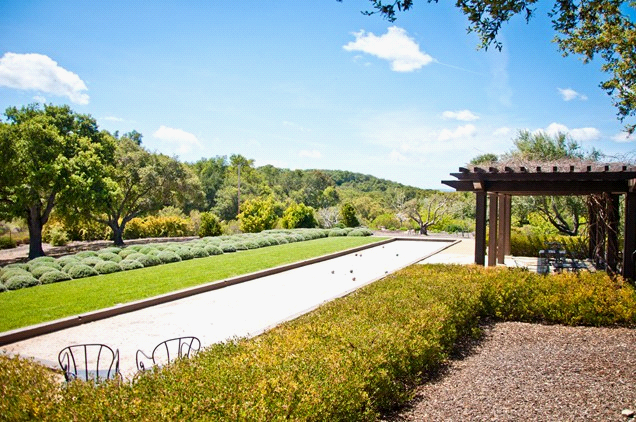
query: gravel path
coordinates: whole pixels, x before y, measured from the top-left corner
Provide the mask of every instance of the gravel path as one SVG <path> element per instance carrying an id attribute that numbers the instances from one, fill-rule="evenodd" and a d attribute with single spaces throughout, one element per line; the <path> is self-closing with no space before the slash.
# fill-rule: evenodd
<path id="1" fill-rule="evenodd" d="M 392 421 L 635 421 L 634 411 L 636 396 L 635 329 L 550 326 L 512 322 L 496 324 L 485 329 L 483 339 L 461 358 L 452 360 L 436 379 L 420 387 L 415 398 L 408 407 L 388 419 Z"/>

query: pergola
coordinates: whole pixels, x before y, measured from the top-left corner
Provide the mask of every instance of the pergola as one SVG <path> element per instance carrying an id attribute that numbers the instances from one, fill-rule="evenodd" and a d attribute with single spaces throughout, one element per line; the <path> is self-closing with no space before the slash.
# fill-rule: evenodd
<path id="1" fill-rule="evenodd" d="M 604 254 L 608 268 L 618 267 L 614 261 L 619 247 L 618 237 L 620 196 L 625 195 L 624 218 L 624 237 L 621 273 L 625 278 L 635 281 L 635 237 L 636 233 L 635 188 L 636 169 L 634 165 L 618 164 L 588 164 L 579 162 L 575 163 L 520 165 L 494 163 L 488 166 L 460 167 L 458 173 L 450 173 L 458 180 L 442 181 L 442 183 L 456 189 L 456 191 L 475 192 L 476 199 L 475 263 L 485 266 L 487 215 L 487 198 L 489 215 L 489 233 L 488 266 L 494 266 L 498 263 L 504 263 L 504 256 L 510 254 L 511 204 L 511 196 L 527 196 L 600 195 L 607 200 L 603 201 L 604 213 L 589 213 L 591 245 L 602 237 L 607 237 Z M 611 228 L 607 231 L 600 230 L 602 227 Z"/>

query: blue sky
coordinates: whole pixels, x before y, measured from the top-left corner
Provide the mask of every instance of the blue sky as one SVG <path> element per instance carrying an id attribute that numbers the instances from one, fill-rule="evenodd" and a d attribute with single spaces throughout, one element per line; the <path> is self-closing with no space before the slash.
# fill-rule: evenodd
<path id="1" fill-rule="evenodd" d="M 268 164 L 291 169 L 339 169 L 360 172 L 423 188 L 445 188 L 439 183 L 478 154 L 507 152 L 518 130 L 566 131 L 586 149 L 594 147 L 609 155 L 635 154 L 635 137 L 627 138 L 610 99 L 598 86 L 605 77 L 597 61 L 584 65 L 576 56 L 563 57 L 551 40 L 555 36 L 545 12 L 550 5 L 543 1 L 529 25 L 519 16 L 503 28 L 500 35 L 504 50 L 477 50 L 478 36 L 466 32 L 467 19 L 449 3 L 430 4 L 422 0 L 392 23 L 359 12 L 369 8 L 368 0 L 258 1 L 60 1 L 0 1 L 0 109 L 37 102 L 70 105 L 75 112 L 91 114 L 104 130 L 126 132 L 135 129 L 143 134 L 143 144 L 151 150 L 179 157 L 183 161 L 238 153 L 255 160 L 257 166 Z"/>

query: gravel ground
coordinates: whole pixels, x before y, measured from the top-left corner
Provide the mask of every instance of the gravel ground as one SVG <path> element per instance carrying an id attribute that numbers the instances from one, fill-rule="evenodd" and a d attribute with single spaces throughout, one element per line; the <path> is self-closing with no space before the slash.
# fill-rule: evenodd
<path id="1" fill-rule="evenodd" d="M 634 415 L 636 395 L 635 329 L 552 326 L 514 322 L 505 322 L 486 327 L 481 340 L 463 350 L 460 357 L 451 360 L 438 376 L 418 389 L 416 397 L 406 408 L 387 418 L 391 421 L 635 421 Z"/>

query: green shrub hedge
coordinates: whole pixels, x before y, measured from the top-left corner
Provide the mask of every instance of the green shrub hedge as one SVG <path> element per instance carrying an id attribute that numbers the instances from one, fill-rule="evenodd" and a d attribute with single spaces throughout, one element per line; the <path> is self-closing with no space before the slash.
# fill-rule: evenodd
<path id="1" fill-rule="evenodd" d="M 85 264 L 80 263 L 80 264 L 71 265 L 71 267 L 65 272 L 74 279 L 78 279 L 86 277 L 95 276 L 99 274 L 93 267 Z"/>
<path id="2" fill-rule="evenodd" d="M 95 264 L 94 269 L 100 274 L 108 274 L 118 272 L 123 270 L 118 263 L 117 263 L 110 261 L 102 261 L 100 262 Z"/>
<path id="3" fill-rule="evenodd" d="M 184 260 L 206 257 L 235 251 L 259 248 L 291 242 L 302 241 L 326 237 L 329 231 L 321 229 L 297 229 L 293 230 L 272 230 L 257 234 L 244 234 L 228 236 L 208 237 L 186 242 L 155 243 L 144 245 L 134 245 L 123 248 L 117 247 L 109 247 L 96 251 L 85 251 L 55 259 L 51 257 L 40 257 L 25 263 L 10 264 L 0 269 L 0 283 L 12 290 L 34 285 L 32 279 L 41 280 L 42 276 L 55 270 L 64 273 L 67 277 L 59 273 L 47 278 L 47 283 L 71 279 L 75 279 L 123 270 L 134 270 L 140 266 L 147 267 Z M 6 283 L 11 276 L 25 276 L 10 285 Z M 173 222 L 169 219 L 164 219 L 160 222 Z M 344 229 L 342 233 L 345 234 L 352 229 Z M 128 261 L 122 266 L 124 260 Z M 372 234 L 369 230 L 366 234 Z"/>
<path id="4" fill-rule="evenodd" d="M 58 270 L 53 270 L 44 274 L 39 278 L 40 284 L 46 284 L 59 282 L 69 280 L 72 278 L 66 273 Z"/>
<path id="5" fill-rule="evenodd" d="M 462 337 L 477 335 L 481 318 L 510 319 L 561 324 L 635 326 L 635 289 L 629 284 L 601 273 L 542 276 L 516 269 L 486 269 L 474 266 L 416 265 L 400 271 L 344 297 L 326 304 L 308 314 L 279 326 L 254 339 L 239 339 L 207 347 L 193 358 L 143 374 L 132 381 L 104 383 L 97 386 L 87 383 L 56 384 L 42 366 L 21 358 L 0 356 L 0 415 L 3 420 L 162 421 L 185 420 L 229 421 L 375 421 L 410 398 L 412 388 L 424 377 L 434 372 L 447 358 L 455 343 Z"/>

